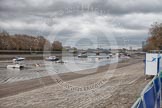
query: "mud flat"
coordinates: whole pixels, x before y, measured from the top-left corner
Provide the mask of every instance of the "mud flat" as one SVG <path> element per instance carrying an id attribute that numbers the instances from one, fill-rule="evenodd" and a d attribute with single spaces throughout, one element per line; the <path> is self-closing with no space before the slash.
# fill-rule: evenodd
<path id="1" fill-rule="evenodd" d="M 0 108 L 130 108 L 134 101 L 139 97 L 140 93 L 144 87 L 150 80 L 145 80 L 144 71 L 144 64 L 142 60 L 136 59 L 131 59 L 127 61 L 122 62 L 117 65 L 113 64 L 112 66 L 104 66 L 97 69 L 93 69 L 85 70 L 81 72 L 83 74 L 70 73 L 62 74 L 58 76 L 53 76 L 26 81 L 13 83 L 10 84 L 0 85 Z"/>

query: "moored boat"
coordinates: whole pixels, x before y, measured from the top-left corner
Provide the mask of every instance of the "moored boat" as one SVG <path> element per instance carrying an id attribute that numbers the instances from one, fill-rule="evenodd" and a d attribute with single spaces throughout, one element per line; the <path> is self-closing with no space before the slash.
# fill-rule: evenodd
<path id="1" fill-rule="evenodd" d="M 44 59 L 47 61 L 58 61 L 60 59 L 55 56 L 50 56 Z"/>
<path id="2" fill-rule="evenodd" d="M 78 58 L 87 58 L 88 57 L 86 53 L 82 53 L 78 55 Z"/>
<path id="3" fill-rule="evenodd" d="M 15 64 L 11 65 L 7 65 L 7 68 L 15 68 L 19 69 L 24 68 L 24 66 L 19 64 Z"/>
<path id="4" fill-rule="evenodd" d="M 26 59 L 22 57 L 16 57 L 13 59 L 13 62 L 20 61 L 22 61 Z"/>

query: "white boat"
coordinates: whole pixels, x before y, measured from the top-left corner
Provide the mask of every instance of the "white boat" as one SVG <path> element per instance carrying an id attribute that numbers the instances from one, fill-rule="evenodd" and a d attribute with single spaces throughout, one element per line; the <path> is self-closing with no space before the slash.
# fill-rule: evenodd
<path id="1" fill-rule="evenodd" d="M 24 66 L 19 64 L 15 64 L 11 65 L 7 65 L 7 68 L 14 68 L 19 69 L 24 68 Z"/>
<path id="2" fill-rule="evenodd" d="M 26 59 L 22 57 L 16 57 L 13 59 L 14 62 L 18 61 L 22 61 Z"/>
<path id="3" fill-rule="evenodd" d="M 87 58 L 88 57 L 86 53 L 82 53 L 78 55 L 78 58 Z"/>
<path id="4" fill-rule="evenodd" d="M 109 57 L 113 57 L 113 54 L 109 54 Z"/>
<path id="5" fill-rule="evenodd" d="M 65 63 L 65 62 L 61 60 L 57 60 L 59 61 L 56 61 L 56 63 L 61 63 L 61 64 Z"/>
<path id="6" fill-rule="evenodd" d="M 58 61 L 59 59 L 55 56 L 50 56 L 44 59 L 47 61 Z"/>

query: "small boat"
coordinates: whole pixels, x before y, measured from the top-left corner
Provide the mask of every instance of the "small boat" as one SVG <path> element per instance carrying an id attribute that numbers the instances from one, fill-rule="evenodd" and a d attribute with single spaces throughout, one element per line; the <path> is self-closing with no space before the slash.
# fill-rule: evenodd
<path id="1" fill-rule="evenodd" d="M 109 54 L 110 59 L 112 56 L 113 58 L 113 54 Z"/>
<path id="2" fill-rule="evenodd" d="M 60 59 L 55 56 L 50 56 L 44 59 L 47 61 L 58 61 Z"/>
<path id="3" fill-rule="evenodd" d="M 86 53 L 82 53 L 78 55 L 78 58 L 87 58 L 88 57 Z"/>
<path id="4" fill-rule="evenodd" d="M 22 61 L 26 59 L 22 57 L 16 57 L 12 60 L 15 62 L 16 61 Z"/>
<path id="5" fill-rule="evenodd" d="M 60 64 L 66 63 L 62 60 L 58 60 L 58 61 L 55 62 L 58 63 L 62 63 Z"/>
<path id="6" fill-rule="evenodd" d="M 19 69 L 24 68 L 24 66 L 19 64 L 15 64 L 11 65 L 7 65 L 7 68 L 14 68 Z"/>

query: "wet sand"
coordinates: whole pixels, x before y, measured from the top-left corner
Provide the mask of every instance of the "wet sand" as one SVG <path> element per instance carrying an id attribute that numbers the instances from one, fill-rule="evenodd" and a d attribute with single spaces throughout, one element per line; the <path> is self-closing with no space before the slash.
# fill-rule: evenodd
<path id="1" fill-rule="evenodd" d="M 117 68 L 115 64 L 108 66 L 103 66 L 97 69 L 90 69 L 79 72 L 84 73 L 90 73 L 88 74 L 84 74 L 68 73 L 60 74 L 58 78 L 58 76 L 50 76 L 31 80 L 27 81 L 17 82 L 9 84 L 0 85 L 0 107 L 3 108 L 31 108 L 29 107 L 36 108 L 76 108 L 80 107 L 85 108 L 91 108 L 95 107 L 98 108 L 102 107 L 113 108 L 129 108 L 138 97 L 143 88 L 148 82 L 148 80 L 145 80 L 144 71 L 144 64 L 141 59 L 131 59 L 128 61 L 122 62 L 117 65 Z"/>

